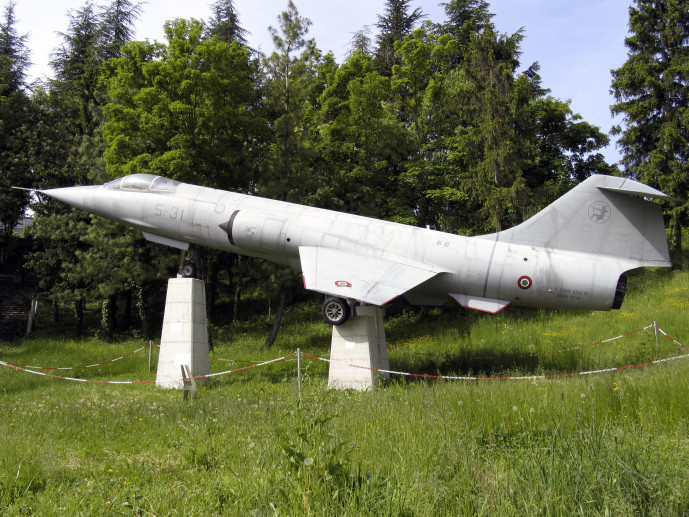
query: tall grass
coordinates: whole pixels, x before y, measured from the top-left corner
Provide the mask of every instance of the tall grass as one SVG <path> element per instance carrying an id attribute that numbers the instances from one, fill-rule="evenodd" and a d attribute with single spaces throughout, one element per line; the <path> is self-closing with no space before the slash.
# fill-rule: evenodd
<path id="1" fill-rule="evenodd" d="M 524 381 L 444 381 L 398 378 L 370 392 L 327 391 L 327 363 L 307 360 L 301 400 L 297 393 L 295 362 L 286 361 L 217 378 L 203 385 L 192 402 L 183 403 L 180 391 L 160 390 L 151 385 L 102 385 L 63 381 L 3 368 L 0 380 L 0 509 L 4 515 L 567 515 L 685 515 L 689 513 L 687 359 L 600 375 Z M 646 326 L 655 320 L 676 339 L 689 341 L 687 313 L 689 274 L 652 272 L 633 277 L 623 310 L 609 313 L 514 311 L 492 317 L 442 309 L 389 317 L 386 328 L 392 369 L 419 373 L 488 376 L 558 374 L 630 364 L 686 353 L 673 342 L 648 331 L 618 341 L 566 351 Z M 265 330 L 247 325 L 217 329 L 215 358 L 258 360 L 286 355 L 298 347 L 315 356 L 328 353 L 329 328 L 314 319 L 305 323 L 301 310 L 286 314 L 277 349 L 261 351 Z M 73 341 L 43 334 L 0 349 L 0 359 L 16 363 L 55 366 L 93 364 L 119 356 L 144 345 L 136 338 L 111 344 L 95 340 Z M 69 377 L 118 380 L 154 380 L 145 351 L 109 365 L 62 372 Z M 231 369 L 227 362 L 213 361 L 212 371 Z"/>

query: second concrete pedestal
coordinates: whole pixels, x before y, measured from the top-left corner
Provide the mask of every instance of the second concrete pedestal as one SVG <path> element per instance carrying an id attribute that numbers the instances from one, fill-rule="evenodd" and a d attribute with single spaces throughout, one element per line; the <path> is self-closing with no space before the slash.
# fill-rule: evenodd
<path id="1" fill-rule="evenodd" d="M 338 326 L 333 326 L 328 387 L 332 389 L 350 389 L 365 390 L 374 387 L 379 379 L 388 379 L 390 375 L 371 370 L 371 368 L 388 370 L 389 366 L 384 330 L 382 308 L 373 306 L 363 306 L 356 309 L 356 316 L 352 316 L 345 324 Z M 362 368 L 353 367 L 348 365 L 356 365 Z"/>
<path id="2" fill-rule="evenodd" d="M 210 374 L 206 313 L 205 283 L 201 280 L 189 278 L 171 278 L 168 282 L 168 286 L 162 332 L 156 379 L 156 385 L 160 387 L 182 389 L 184 385 L 182 378 L 181 366 L 189 365 L 192 377 Z"/>

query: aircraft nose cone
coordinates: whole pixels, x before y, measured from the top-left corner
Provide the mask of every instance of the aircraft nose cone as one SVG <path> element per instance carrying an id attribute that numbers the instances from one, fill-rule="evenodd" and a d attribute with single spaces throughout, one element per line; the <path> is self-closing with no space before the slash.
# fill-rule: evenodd
<path id="1" fill-rule="evenodd" d="M 39 192 L 57 200 L 65 203 L 74 207 L 89 210 L 93 208 L 94 193 L 100 186 L 78 186 L 74 187 L 70 187 L 42 190 L 39 191 Z"/>

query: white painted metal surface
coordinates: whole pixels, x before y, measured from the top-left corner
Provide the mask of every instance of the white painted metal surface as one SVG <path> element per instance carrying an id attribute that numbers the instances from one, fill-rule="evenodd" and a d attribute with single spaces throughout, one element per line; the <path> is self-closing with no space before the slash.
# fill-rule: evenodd
<path id="1" fill-rule="evenodd" d="M 401 295 L 414 304 L 439 305 L 453 300 L 465 307 L 493 313 L 509 305 L 604 310 L 618 307 L 624 294 L 624 281 L 620 279 L 624 272 L 642 266 L 671 266 L 660 207 L 653 199 L 665 197 L 663 193 L 635 181 L 606 176 L 592 176 L 532 218 L 512 229 L 489 235 L 470 238 L 358 216 L 185 184 L 152 175 L 134 174 L 100 186 L 76 187 L 40 191 L 54 198 L 96 214 L 142 229 L 149 240 L 181 248 L 192 243 L 286 264 L 303 273 L 305 288 L 328 295 L 382 305 Z"/>

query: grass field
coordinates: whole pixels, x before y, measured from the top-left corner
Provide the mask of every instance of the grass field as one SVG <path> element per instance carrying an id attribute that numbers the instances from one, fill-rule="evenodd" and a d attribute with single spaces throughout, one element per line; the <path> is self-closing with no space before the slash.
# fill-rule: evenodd
<path id="1" fill-rule="evenodd" d="M 214 378 L 200 388 L 194 401 L 183 402 L 181 392 L 160 390 L 149 384 L 124 385 L 83 383 L 38 376 L 5 367 L 0 368 L 0 514 L 5 515 L 398 515 L 689 515 L 689 359 L 595 375 L 516 381 L 443 381 L 398 377 L 376 390 L 362 393 L 327 391 L 327 363 L 306 360 L 301 402 L 297 393 L 296 362 L 286 361 Z M 495 377 L 569 373 L 629 365 L 686 354 L 688 350 L 650 330 L 615 341 L 568 350 L 636 330 L 655 322 L 679 342 L 689 343 L 689 274 L 662 270 L 633 276 L 623 310 L 604 313 L 509 311 L 496 316 L 441 310 L 389 317 L 386 325 L 391 369 L 417 373 Z M 261 360 L 290 354 L 298 347 L 311 355 L 327 355 L 330 329 L 316 319 L 317 306 L 301 306 L 288 311 L 275 349 L 260 351 L 269 321 L 216 329 L 214 358 Z M 93 339 L 78 341 L 57 336 L 49 329 L 39 329 L 31 339 L 0 347 L 0 360 L 22 364 L 63 367 L 97 363 L 131 352 L 145 344 L 135 338 L 107 344 Z M 127 358 L 99 367 L 47 373 L 72 377 L 107 380 L 153 380 L 145 349 Z M 228 362 L 212 361 L 212 372 L 233 368 Z"/>

